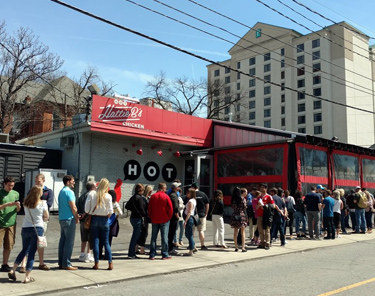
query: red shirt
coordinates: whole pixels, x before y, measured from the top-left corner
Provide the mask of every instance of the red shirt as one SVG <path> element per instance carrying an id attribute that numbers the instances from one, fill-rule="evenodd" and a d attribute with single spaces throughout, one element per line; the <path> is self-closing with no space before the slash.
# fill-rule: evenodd
<path id="1" fill-rule="evenodd" d="M 171 218 L 173 214 L 173 210 L 172 203 L 170 198 L 166 193 L 162 191 L 158 191 L 150 197 L 148 208 L 148 214 L 153 224 L 162 224 L 168 222 Z"/>
<path id="2" fill-rule="evenodd" d="M 264 205 L 267 204 L 274 204 L 274 200 L 273 199 L 269 194 L 265 194 L 265 195 L 260 197 L 259 199 L 261 199 Z M 259 207 L 258 210 L 258 217 L 263 217 L 263 208 Z"/>

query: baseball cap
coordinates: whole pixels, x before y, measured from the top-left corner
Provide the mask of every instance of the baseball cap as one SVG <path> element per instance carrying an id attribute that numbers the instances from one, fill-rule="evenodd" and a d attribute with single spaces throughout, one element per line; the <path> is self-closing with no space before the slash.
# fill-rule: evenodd
<path id="1" fill-rule="evenodd" d="M 326 189 L 323 187 L 323 186 L 319 184 L 319 186 L 318 184 L 316 188 L 322 190 Z"/>
<path id="2" fill-rule="evenodd" d="M 181 183 L 175 182 L 171 184 L 173 185 L 171 187 L 172 189 L 177 188 L 181 186 Z"/>

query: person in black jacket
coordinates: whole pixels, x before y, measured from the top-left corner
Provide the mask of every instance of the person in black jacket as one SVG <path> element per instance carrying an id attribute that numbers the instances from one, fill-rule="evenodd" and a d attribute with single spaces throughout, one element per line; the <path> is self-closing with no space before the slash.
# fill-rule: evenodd
<path id="1" fill-rule="evenodd" d="M 171 192 L 169 195 L 170 198 L 172 203 L 173 213 L 172 217 L 169 224 L 168 241 L 168 249 L 169 255 L 175 255 L 180 256 L 181 254 L 175 250 L 174 237 L 176 233 L 177 226 L 179 219 L 180 215 L 178 193 L 179 188 L 180 190 L 181 183 L 175 182 L 173 182 L 171 188 Z"/>
<path id="2" fill-rule="evenodd" d="M 144 184 L 137 184 L 135 187 L 135 193 L 128 202 L 132 210 L 131 214 L 130 221 L 133 227 L 133 231 L 131 239 L 129 244 L 128 257 L 129 259 L 133 259 L 137 258 L 135 254 L 136 250 L 136 245 L 141 235 L 142 227 L 144 223 L 144 218 L 146 215 L 145 209 L 144 200 L 142 196 L 144 192 Z"/>
<path id="3" fill-rule="evenodd" d="M 224 222 L 223 217 L 224 211 L 223 194 L 221 190 L 216 190 L 210 203 L 210 214 L 212 217 L 213 238 L 213 242 L 214 246 L 221 248 L 227 249 L 229 247 L 225 245 L 224 238 Z"/>

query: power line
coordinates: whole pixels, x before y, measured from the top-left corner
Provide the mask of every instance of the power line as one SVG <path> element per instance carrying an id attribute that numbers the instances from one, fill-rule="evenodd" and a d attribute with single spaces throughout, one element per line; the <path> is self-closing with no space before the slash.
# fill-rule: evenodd
<path id="1" fill-rule="evenodd" d="M 229 20 L 243 26 L 247 28 L 251 31 L 251 30 L 255 31 L 255 29 L 239 21 L 212 9 L 197 2 L 193 0 L 186 0 L 211 12 Z M 321 60 L 330 64 L 336 67 L 351 73 L 355 75 L 357 75 L 363 78 L 372 82 L 372 79 L 368 77 L 349 69 L 331 62 L 331 61 L 324 59 L 321 58 Z M 264 32 L 262 32 L 262 34 L 285 45 L 294 49 L 298 48 L 282 40 L 272 36 Z M 313 53 L 306 52 L 304 53 L 313 57 Z"/>
<path id="2" fill-rule="evenodd" d="M 174 18 L 169 16 L 150 8 L 138 3 L 131 0 L 123 0 L 135 5 L 152 12 L 167 18 L 184 25 L 216 38 L 237 46 L 245 50 L 247 50 L 257 54 L 262 55 L 261 53 L 249 48 L 239 45 L 236 43 L 196 27 Z M 179 12 L 194 19 L 216 28 L 224 31 L 238 38 L 242 38 L 241 37 L 225 29 L 215 25 L 209 23 L 203 20 L 162 2 L 158 0 L 153 0 L 153 1 Z M 345 83 L 333 80 L 328 77 L 321 76 L 321 78 L 343 86 L 371 95 L 373 95 L 373 90 L 362 86 L 353 82 L 349 82 L 352 84 L 362 88 L 356 88 L 345 84 Z M 320 72 L 336 78 L 340 80 L 345 81 L 345 79 L 333 74 L 320 70 Z M 314 76 L 314 67 L 304 64 L 302 64 L 313 69 L 313 73 L 304 69 L 303 71 L 306 73 L 313 74 Z M 284 62 L 284 64 L 296 69 L 300 71 L 300 68 L 291 64 Z M 268 51 L 269 49 L 260 44 L 256 44 L 260 47 Z M 243 37 L 243 39 L 254 45 L 255 43 Z M 278 62 L 283 62 L 273 57 L 272 57 L 269 58 Z M 271 51 L 278 54 L 281 56 L 281 54 L 275 51 Z M 297 59 L 289 58 L 293 60 L 297 62 Z M 364 89 L 371 91 L 372 92 L 366 92 Z"/>
<path id="3" fill-rule="evenodd" d="M 101 17 L 66 3 L 59 0 L 49 0 L 51 1 L 88 16 L 110 25 L 131 33 L 155 42 L 178 51 L 210 63 L 227 69 L 256 79 L 265 82 L 267 81 L 265 80 L 257 76 L 249 74 L 222 64 L 222 63 L 214 61 L 204 57 L 178 47 L 145 34 L 134 30 Z M 368 110 L 353 106 L 337 102 L 314 95 L 313 94 L 305 93 L 307 96 L 334 104 L 366 113 L 375 114 L 373 111 Z M 284 86 L 285 89 L 295 92 L 299 91 L 290 87 Z M 268 81 L 266 82 L 276 86 L 281 87 L 283 86 L 274 82 Z"/>

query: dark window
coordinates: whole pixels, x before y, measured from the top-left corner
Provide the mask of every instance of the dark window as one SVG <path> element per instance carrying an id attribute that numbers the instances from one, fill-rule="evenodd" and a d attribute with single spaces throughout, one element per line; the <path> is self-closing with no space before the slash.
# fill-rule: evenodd
<path id="1" fill-rule="evenodd" d="M 264 112 L 264 117 L 270 117 L 271 115 L 271 109 L 265 109 Z"/>
<path id="2" fill-rule="evenodd" d="M 230 86 L 226 86 L 228 87 L 225 87 L 225 94 L 226 94 L 230 93 L 231 89 L 230 91 Z"/>
<path id="3" fill-rule="evenodd" d="M 219 105 L 219 100 L 214 100 L 214 107 L 218 107 Z"/>
<path id="4" fill-rule="evenodd" d="M 230 104 L 231 102 L 231 97 L 225 97 L 224 102 L 225 100 L 225 104 Z"/>
<path id="5" fill-rule="evenodd" d="M 255 90 L 250 90 L 249 93 L 249 98 L 251 98 L 255 97 L 256 93 Z"/>
<path id="6" fill-rule="evenodd" d="M 305 79 L 301 79 L 297 81 L 297 86 L 298 88 L 305 87 Z"/>
<path id="7" fill-rule="evenodd" d="M 313 95 L 316 96 L 321 96 L 321 88 L 317 88 L 313 89 Z"/>
<path id="8" fill-rule="evenodd" d="M 256 105 L 255 101 L 249 101 L 249 109 L 254 109 Z"/>
<path id="9" fill-rule="evenodd" d="M 249 112 L 249 120 L 255 120 L 256 116 L 254 115 L 257 113 L 253 112 Z"/>
<path id="10" fill-rule="evenodd" d="M 313 102 L 313 109 L 321 109 L 322 107 L 322 101 L 318 100 L 317 100 Z"/>
<path id="11" fill-rule="evenodd" d="M 281 83 L 281 91 L 284 91 L 285 89 L 285 83 Z"/>
<path id="12" fill-rule="evenodd" d="M 320 47 L 320 39 L 314 39 L 316 40 L 312 40 L 312 48 Z"/>
<path id="13" fill-rule="evenodd" d="M 285 60 L 281 60 L 281 68 L 284 68 L 285 66 Z"/>
<path id="14" fill-rule="evenodd" d="M 264 61 L 266 61 L 270 60 L 271 56 L 271 53 L 267 53 L 265 54 L 264 55 Z"/>
<path id="15" fill-rule="evenodd" d="M 271 75 L 265 75 L 264 77 L 265 83 L 272 81 L 271 80 Z"/>
<path id="16" fill-rule="evenodd" d="M 282 103 L 285 102 L 285 94 L 281 94 L 281 101 Z"/>
<path id="17" fill-rule="evenodd" d="M 237 83 L 237 90 L 240 90 L 241 86 L 240 88 L 240 83 Z"/>
<path id="18" fill-rule="evenodd" d="M 251 68 L 250 70 L 249 68 L 249 74 L 252 75 L 256 75 L 256 69 L 255 68 Z"/>
<path id="19" fill-rule="evenodd" d="M 281 118 L 281 126 L 285 126 L 285 118 Z"/>
<path id="20" fill-rule="evenodd" d="M 301 44 L 297 45 L 297 53 L 305 51 L 304 50 L 304 44 Z"/>
<path id="21" fill-rule="evenodd" d="M 285 114 L 285 106 L 281 106 L 281 114 Z"/>
<path id="22" fill-rule="evenodd" d="M 241 65 L 241 62 L 237 62 L 237 69 L 240 69 Z"/>
<path id="23" fill-rule="evenodd" d="M 321 76 L 314 76 L 313 79 L 313 84 L 320 84 L 321 82 Z"/>
<path id="24" fill-rule="evenodd" d="M 264 99 L 264 106 L 268 106 L 271 105 L 271 98 L 269 97 L 265 98 Z"/>
<path id="25" fill-rule="evenodd" d="M 285 71 L 281 71 L 281 79 L 285 79 Z"/>
<path id="26" fill-rule="evenodd" d="M 320 134 L 322 134 L 322 126 L 314 126 L 314 133 L 315 135 Z"/>
<path id="27" fill-rule="evenodd" d="M 239 112 L 241 108 L 241 106 L 242 105 L 238 104 L 237 105 L 236 111 Z"/>
<path id="28" fill-rule="evenodd" d="M 306 133 L 306 128 L 298 128 L 298 132 L 301 133 Z"/>
<path id="29" fill-rule="evenodd" d="M 285 48 L 281 48 L 281 53 L 280 51 L 281 56 L 284 56 L 285 54 Z"/>
<path id="30" fill-rule="evenodd" d="M 230 76 L 226 76 L 228 77 L 225 77 L 225 82 L 226 84 L 230 83 Z"/>
<path id="31" fill-rule="evenodd" d="M 301 76 L 305 74 L 305 68 L 303 67 L 299 68 L 297 70 L 297 76 Z"/>
<path id="32" fill-rule="evenodd" d="M 305 103 L 301 103 L 303 104 L 298 104 L 298 112 L 304 112 L 305 110 Z"/>
<path id="33" fill-rule="evenodd" d="M 302 56 L 298 56 L 297 59 L 297 64 L 304 64 L 305 62 L 305 60 L 304 55 L 300 55 Z"/>
<path id="34" fill-rule="evenodd" d="M 250 79 L 249 82 L 249 87 L 254 87 L 256 84 L 256 79 Z"/>
<path id="35" fill-rule="evenodd" d="M 320 113 L 315 113 L 314 116 L 314 122 L 318 122 L 322 121 L 322 114 Z"/>
<path id="36" fill-rule="evenodd" d="M 298 92 L 298 100 L 306 99 L 305 98 L 305 93 L 303 90 L 302 92 Z"/>
<path id="37" fill-rule="evenodd" d="M 231 73 L 230 72 L 230 68 L 225 68 L 225 74 Z"/>
<path id="38" fill-rule="evenodd" d="M 312 53 L 312 60 L 315 60 L 320 59 L 320 51 L 316 51 Z"/>
<path id="39" fill-rule="evenodd" d="M 239 81 L 241 73 L 237 73 L 237 78 Z"/>
<path id="40" fill-rule="evenodd" d="M 302 116 L 298 116 L 298 124 L 305 124 L 305 116 L 304 115 Z"/>
<path id="41" fill-rule="evenodd" d="M 271 64 L 265 64 L 264 67 L 264 72 L 268 72 L 271 71 Z"/>
<path id="42" fill-rule="evenodd" d="M 216 77 L 220 75 L 220 69 L 216 69 L 218 70 L 214 70 L 214 77 Z"/>
<path id="43" fill-rule="evenodd" d="M 254 57 L 252 58 L 250 58 L 249 61 L 249 65 L 254 65 L 256 61 L 256 58 Z"/>
<path id="44" fill-rule="evenodd" d="M 265 120 L 264 123 L 264 127 L 269 128 L 271 128 L 271 121 L 269 120 Z"/>
<path id="45" fill-rule="evenodd" d="M 315 63 L 317 64 L 313 64 L 313 72 L 316 72 L 321 70 L 321 64 L 319 63 Z"/>
<path id="46" fill-rule="evenodd" d="M 264 95 L 270 94 L 271 92 L 271 86 L 268 86 L 264 87 Z"/>
<path id="47" fill-rule="evenodd" d="M 224 114 L 226 114 L 226 115 L 230 113 L 230 107 L 225 107 L 224 110 Z"/>

